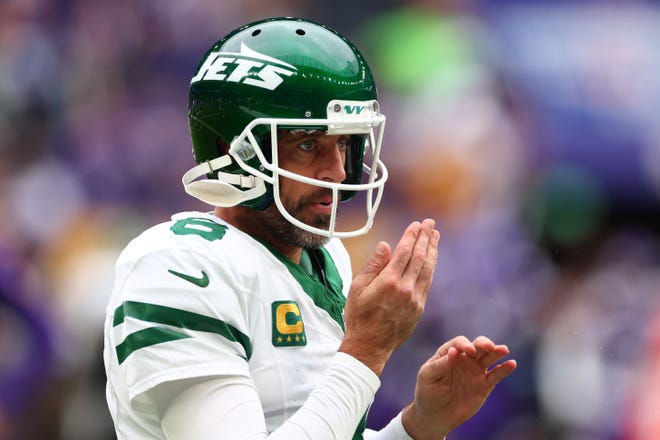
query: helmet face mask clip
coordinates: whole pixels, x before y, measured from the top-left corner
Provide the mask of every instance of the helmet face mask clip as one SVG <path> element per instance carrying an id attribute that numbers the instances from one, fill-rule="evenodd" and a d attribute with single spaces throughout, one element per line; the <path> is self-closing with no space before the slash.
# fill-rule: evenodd
<path id="1" fill-rule="evenodd" d="M 301 229 L 327 237 L 349 237 L 364 234 L 369 230 L 382 196 L 387 170 L 379 158 L 386 116 L 380 113 L 373 79 L 366 63 L 357 50 L 345 39 L 335 32 L 319 24 L 300 19 L 280 18 L 257 22 L 238 29 L 214 45 L 200 64 L 191 82 L 189 113 L 189 123 L 195 158 L 199 164 L 183 175 L 183 184 L 189 194 L 214 206 L 246 206 L 262 210 L 273 202 L 285 219 Z M 283 131 L 322 131 L 329 135 L 346 135 L 350 138 L 346 162 L 346 179 L 342 182 L 330 182 L 311 178 L 280 168 L 278 154 L 278 132 Z M 316 228 L 301 221 L 288 212 L 280 198 L 280 178 L 286 178 L 332 191 L 332 206 L 328 230 Z M 366 216 L 361 226 L 348 230 L 337 230 L 338 202 L 348 200 L 356 193 L 364 193 L 366 200 Z M 226 153 L 217 147 L 218 138 L 230 147 Z"/>

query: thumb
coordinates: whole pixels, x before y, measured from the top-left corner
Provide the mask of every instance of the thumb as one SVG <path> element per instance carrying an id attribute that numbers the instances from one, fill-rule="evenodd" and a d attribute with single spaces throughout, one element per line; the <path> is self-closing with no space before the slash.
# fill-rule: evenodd
<path id="1" fill-rule="evenodd" d="M 459 353 L 455 347 L 451 347 L 446 355 L 442 356 L 434 356 L 427 361 L 419 370 L 418 377 L 420 381 L 428 383 L 434 383 L 447 374 L 448 374 L 452 367 L 456 362 Z"/>
<path id="2" fill-rule="evenodd" d="M 388 243 L 382 241 L 377 244 L 374 252 L 360 272 L 357 276 L 365 285 L 370 283 L 382 270 L 386 266 L 390 259 L 391 255 L 391 249 Z"/>

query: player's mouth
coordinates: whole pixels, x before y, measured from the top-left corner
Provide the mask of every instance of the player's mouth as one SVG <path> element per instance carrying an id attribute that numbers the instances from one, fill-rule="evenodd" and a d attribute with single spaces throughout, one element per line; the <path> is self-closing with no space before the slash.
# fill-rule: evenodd
<path id="1" fill-rule="evenodd" d="M 328 197 L 330 198 L 325 198 L 317 199 L 309 203 L 309 206 L 313 209 L 315 213 L 323 215 L 328 215 L 332 214 L 332 197 Z"/>

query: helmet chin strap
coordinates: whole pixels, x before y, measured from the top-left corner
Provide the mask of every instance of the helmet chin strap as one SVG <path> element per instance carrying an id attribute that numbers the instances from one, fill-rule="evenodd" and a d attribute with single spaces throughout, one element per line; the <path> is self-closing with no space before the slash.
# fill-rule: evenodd
<path id="1" fill-rule="evenodd" d="M 235 206 L 245 201 L 254 199 L 266 193 L 266 187 L 264 181 L 257 177 L 222 172 L 218 172 L 216 179 L 195 180 L 231 164 L 231 159 L 229 155 L 225 155 L 197 165 L 186 172 L 182 178 L 183 187 L 187 193 L 204 202 L 217 207 L 228 207 Z M 248 189 L 241 189 L 236 186 L 242 187 Z"/>

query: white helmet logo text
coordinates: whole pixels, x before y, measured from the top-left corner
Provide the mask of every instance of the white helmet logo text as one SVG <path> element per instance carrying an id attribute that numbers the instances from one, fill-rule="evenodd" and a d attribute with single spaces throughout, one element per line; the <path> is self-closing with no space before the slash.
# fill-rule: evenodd
<path id="1" fill-rule="evenodd" d="M 284 81 L 283 77 L 292 76 L 297 70 L 294 66 L 250 49 L 242 42 L 240 53 L 224 52 L 211 52 L 206 59 L 195 76 L 191 79 L 191 83 L 208 80 L 241 83 L 270 90 L 274 90 Z"/>

